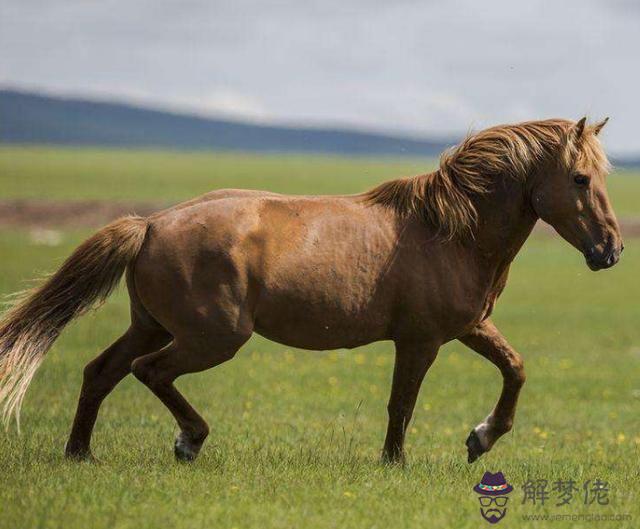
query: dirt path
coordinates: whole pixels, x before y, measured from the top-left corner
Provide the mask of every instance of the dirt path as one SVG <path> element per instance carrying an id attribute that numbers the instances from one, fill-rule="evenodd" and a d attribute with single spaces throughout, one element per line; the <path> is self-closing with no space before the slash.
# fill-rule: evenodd
<path id="1" fill-rule="evenodd" d="M 53 200 L 0 200 L 0 229 L 10 227 L 37 229 L 65 229 L 91 227 L 99 227 L 120 216 L 128 214 L 147 216 L 172 204 L 164 202 L 133 202 L 89 200 L 81 201 Z M 640 237 L 640 217 L 628 217 L 620 219 L 623 233 L 627 237 Z M 551 235 L 555 235 L 553 228 L 541 222 L 536 225 L 536 232 Z"/>
<path id="2" fill-rule="evenodd" d="M 120 216 L 128 214 L 147 216 L 154 212 L 167 207 L 171 204 L 160 202 L 130 202 L 90 200 L 80 201 L 54 200 L 39 200 L 21 199 L 19 200 L 0 200 L 0 227 L 53 228 L 59 229 L 68 228 L 99 227 Z"/>

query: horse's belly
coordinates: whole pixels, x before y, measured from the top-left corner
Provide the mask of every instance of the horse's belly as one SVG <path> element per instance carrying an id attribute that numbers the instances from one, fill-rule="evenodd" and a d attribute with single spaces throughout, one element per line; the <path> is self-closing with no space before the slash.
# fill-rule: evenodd
<path id="1" fill-rule="evenodd" d="M 299 322 L 296 329 L 289 329 L 284 326 L 276 325 L 264 326 L 256 321 L 255 332 L 268 339 L 292 347 L 317 351 L 347 348 L 348 349 L 391 338 L 375 329 L 370 331 L 363 329 L 359 331 L 352 328 L 348 329 L 338 327 L 334 329 L 330 326 L 320 327 Z"/>
<path id="2" fill-rule="evenodd" d="M 267 299 L 261 298 L 255 320 L 255 331 L 269 339 L 294 347 L 316 350 L 324 350 L 342 348 L 350 348 L 389 338 L 388 334 L 389 324 L 389 311 L 381 304 L 374 301 L 360 305 L 345 303 L 338 299 L 317 299 L 312 296 L 298 300 L 293 296 L 280 296 L 271 294 Z"/>

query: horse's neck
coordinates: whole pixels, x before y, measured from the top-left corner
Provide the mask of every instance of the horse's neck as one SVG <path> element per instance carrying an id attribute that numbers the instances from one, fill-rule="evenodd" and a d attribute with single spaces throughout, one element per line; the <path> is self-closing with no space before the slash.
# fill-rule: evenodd
<path id="1" fill-rule="evenodd" d="M 509 180 L 498 186 L 492 191 L 478 198 L 476 204 L 478 212 L 478 223 L 473 244 L 475 250 L 489 267 L 503 268 L 511 262 L 530 234 L 537 220 L 536 216 L 530 205 L 529 199 L 522 183 Z"/>

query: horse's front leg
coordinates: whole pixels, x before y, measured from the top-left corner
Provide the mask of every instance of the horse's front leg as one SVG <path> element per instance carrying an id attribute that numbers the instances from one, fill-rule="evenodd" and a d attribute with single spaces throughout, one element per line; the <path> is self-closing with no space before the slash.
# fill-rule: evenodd
<path id="1" fill-rule="evenodd" d="M 525 381 L 525 376 L 522 358 L 508 343 L 492 322 L 487 319 L 476 327 L 471 333 L 460 338 L 463 343 L 486 358 L 499 368 L 503 377 L 503 388 L 499 399 L 493 411 L 470 434 L 466 442 L 468 453 L 468 460 L 470 464 L 490 449 L 499 438 L 511 429 L 520 390 Z"/>
<path id="2" fill-rule="evenodd" d="M 427 371 L 433 362 L 437 354 L 439 345 L 423 343 L 425 342 L 409 344 L 396 342 L 396 353 L 391 394 L 388 406 L 389 421 L 382 458 L 386 462 L 402 462 L 404 458 L 403 446 L 407 427 L 411 419 L 421 384 Z"/>

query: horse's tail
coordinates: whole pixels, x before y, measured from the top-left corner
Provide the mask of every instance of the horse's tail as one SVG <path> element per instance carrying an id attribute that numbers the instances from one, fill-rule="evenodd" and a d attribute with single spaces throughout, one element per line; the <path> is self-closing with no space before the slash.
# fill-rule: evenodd
<path id="1" fill-rule="evenodd" d="M 80 245 L 55 273 L 47 278 L 40 286 L 20 294 L 19 298 L 0 320 L 0 406 L 2 410 L 2 419 L 6 427 L 14 413 L 19 428 L 19 417 L 22 401 L 32 378 L 47 352 L 64 328 L 70 321 L 86 312 L 96 304 L 104 301 L 117 285 L 126 267 L 137 255 L 144 241 L 147 229 L 147 220 L 141 217 L 129 216 L 117 220 L 103 228 Z"/>

